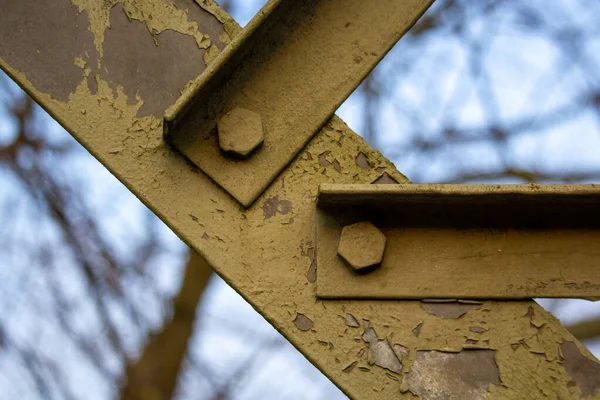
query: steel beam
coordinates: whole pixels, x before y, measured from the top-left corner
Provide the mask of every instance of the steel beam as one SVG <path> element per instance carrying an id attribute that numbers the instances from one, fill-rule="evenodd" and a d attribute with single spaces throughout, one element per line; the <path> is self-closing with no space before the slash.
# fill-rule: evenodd
<path id="1" fill-rule="evenodd" d="M 165 109 L 175 102 L 186 83 L 192 80 L 239 31 L 239 27 L 211 1 L 201 1 L 202 8 L 190 0 L 107 1 L 103 0 L 0 0 L 0 66 L 10 75 L 190 246 L 204 256 L 215 270 L 298 349 L 348 395 L 354 398 L 411 398 L 413 392 L 425 399 L 468 398 L 556 398 L 599 397 L 598 361 L 549 314 L 532 301 L 503 302 L 487 301 L 480 304 L 342 300 L 324 301 L 316 299 L 314 235 L 317 190 L 320 183 L 369 183 L 379 179 L 384 171 L 397 182 L 408 182 L 380 153 L 372 149 L 337 117 L 333 117 L 250 208 L 245 210 L 208 177 L 163 143 L 162 120 Z M 417 0 L 401 1 L 407 15 L 420 13 L 429 3 Z"/>
<path id="2" fill-rule="evenodd" d="M 371 2 L 360 0 L 270 0 L 257 15 L 216 59 L 189 87 L 165 115 L 165 135 L 174 146 L 245 206 L 249 206 L 291 161 L 389 50 L 414 23 L 432 0 L 424 1 L 416 7 L 396 0 L 378 0 L 375 8 Z M 249 110 L 262 120 L 264 132 L 264 144 L 251 157 L 244 159 L 226 157 L 219 145 L 216 121 L 227 112 L 239 108 Z"/>
<path id="3" fill-rule="evenodd" d="M 600 298 L 600 276 L 597 269 L 600 264 L 600 185 L 439 185 L 435 184 L 383 185 L 337 185 L 325 184 L 320 186 L 316 230 L 317 264 L 319 268 L 317 295 L 324 298 L 381 299 L 464 298 L 513 299 L 538 297 L 571 298 Z M 338 245 L 343 227 L 366 220 L 384 232 L 387 241 L 379 267 L 367 274 L 356 273 L 338 253 Z M 368 236 L 353 245 L 367 249 Z"/>

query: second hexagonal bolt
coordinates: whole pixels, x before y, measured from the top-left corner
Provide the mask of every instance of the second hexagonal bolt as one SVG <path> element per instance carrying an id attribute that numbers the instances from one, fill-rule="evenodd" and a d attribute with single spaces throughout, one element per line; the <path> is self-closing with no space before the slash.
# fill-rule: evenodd
<path id="1" fill-rule="evenodd" d="M 357 273 L 367 273 L 380 266 L 383 260 L 386 242 L 386 237 L 376 226 L 369 222 L 359 222 L 354 224 L 345 226 L 342 230 L 338 248 L 338 253 Z"/>
<path id="2" fill-rule="evenodd" d="M 224 151 L 241 158 L 247 158 L 264 142 L 264 131 L 262 121 L 260 115 L 252 111 L 237 107 L 221 116 L 217 122 L 218 135 L 220 148 Z"/>

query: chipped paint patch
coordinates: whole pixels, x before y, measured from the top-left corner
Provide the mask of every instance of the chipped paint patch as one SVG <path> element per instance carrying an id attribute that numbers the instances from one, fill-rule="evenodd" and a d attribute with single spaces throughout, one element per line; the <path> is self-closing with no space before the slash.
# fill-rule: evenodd
<path id="1" fill-rule="evenodd" d="M 294 323 L 299 330 L 303 331 L 307 331 L 313 328 L 313 321 L 307 317 L 303 314 L 299 313 L 297 313 L 295 320 L 294 318 Z"/>
<path id="2" fill-rule="evenodd" d="M 465 399 L 476 400 L 487 398 L 489 385 L 500 385 L 501 383 L 498 367 L 495 360 L 495 350 L 464 350 L 457 353 L 449 353 L 437 351 L 418 351 L 414 364 L 406 377 L 408 388 L 412 393 L 419 396 L 424 400 L 461 400 Z"/>
<path id="3" fill-rule="evenodd" d="M 266 199 L 263 203 L 262 207 L 264 219 L 268 219 L 278 214 L 282 215 L 286 215 L 292 211 L 292 205 L 291 201 L 287 200 L 280 200 L 278 195 L 271 198 Z"/>
<path id="4" fill-rule="evenodd" d="M 353 328 L 357 328 L 361 326 L 360 325 L 356 318 L 351 314 L 347 313 L 346 316 L 345 321 L 346 325 Z"/>
<path id="5" fill-rule="evenodd" d="M 600 364 L 597 360 L 593 360 L 582 354 L 577 345 L 573 342 L 567 341 L 563 341 L 560 346 L 563 360 L 563 365 L 567 373 L 572 378 L 566 386 L 577 386 L 581 391 L 581 398 L 600 393 Z"/>
<path id="6" fill-rule="evenodd" d="M 365 153 L 361 152 L 359 152 L 356 157 L 355 160 L 356 164 L 359 168 L 364 170 L 369 169 L 371 168 L 371 164 L 369 162 L 368 158 Z"/>
<path id="7" fill-rule="evenodd" d="M 369 342 L 369 364 L 374 364 L 382 368 L 387 369 L 398 374 L 402 372 L 402 364 L 393 350 L 387 339 L 380 339 Z"/>
<path id="8" fill-rule="evenodd" d="M 375 180 L 371 183 L 374 184 L 398 184 L 398 181 L 397 181 L 390 175 L 386 172 L 385 172 Z"/>
<path id="9" fill-rule="evenodd" d="M 472 310 L 480 309 L 482 305 L 474 304 L 466 304 L 455 302 L 446 302 L 444 303 L 440 302 L 432 303 L 426 302 L 422 302 L 421 307 L 428 312 L 441 318 L 445 318 L 454 319 L 459 318 L 464 315 L 468 312 Z"/>

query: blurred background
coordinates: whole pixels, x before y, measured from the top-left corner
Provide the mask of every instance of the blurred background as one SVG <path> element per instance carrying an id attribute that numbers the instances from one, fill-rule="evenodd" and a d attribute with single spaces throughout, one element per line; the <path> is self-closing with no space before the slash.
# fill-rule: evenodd
<path id="1" fill-rule="evenodd" d="M 96 399 L 129 398 L 158 399 L 171 392 L 176 399 L 344 399 L 344 395 L 296 351 L 235 292 L 203 267 L 203 261 L 189 252 L 185 245 L 3 73 L 0 77 L 0 375 L 0 399 Z M 358 133 L 397 165 L 413 182 L 600 183 L 600 3 L 596 0 L 478 0 L 438 0 L 337 112 Z M 600 306 L 588 301 L 544 300 L 539 302 L 563 321 L 596 355 L 600 355 Z M 244 26 L 263 4 L 264 0 L 219 1 Z M 142 378 L 157 367 L 158 358 L 163 364 L 159 385 L 165 389 L 159 393 L 145 390 Z"/>

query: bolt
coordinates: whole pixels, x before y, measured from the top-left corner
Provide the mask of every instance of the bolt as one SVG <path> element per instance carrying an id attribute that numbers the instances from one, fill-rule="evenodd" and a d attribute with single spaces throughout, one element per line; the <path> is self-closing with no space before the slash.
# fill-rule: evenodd
<path id="1" fill-rule="evenodd" d="M 241 158 L 246 158 L 264 142 L 264 132 L 262 122 L 260 115 L 252 111 L 242 108 L 237 107 L 221 116 L 217 123 L 219 143 L 222 150 Z"/>
<path id="2" fill-rule="evenodd" d="M 354 224 L 345 226 L 342 230 L 338 248 L 338 253 L 357 273 L 367 273 L 377 268 L 381 263 L 383 259 L 386 241 L 386 236 L 375 226 L 369 222 L 359 222 Z"/>

